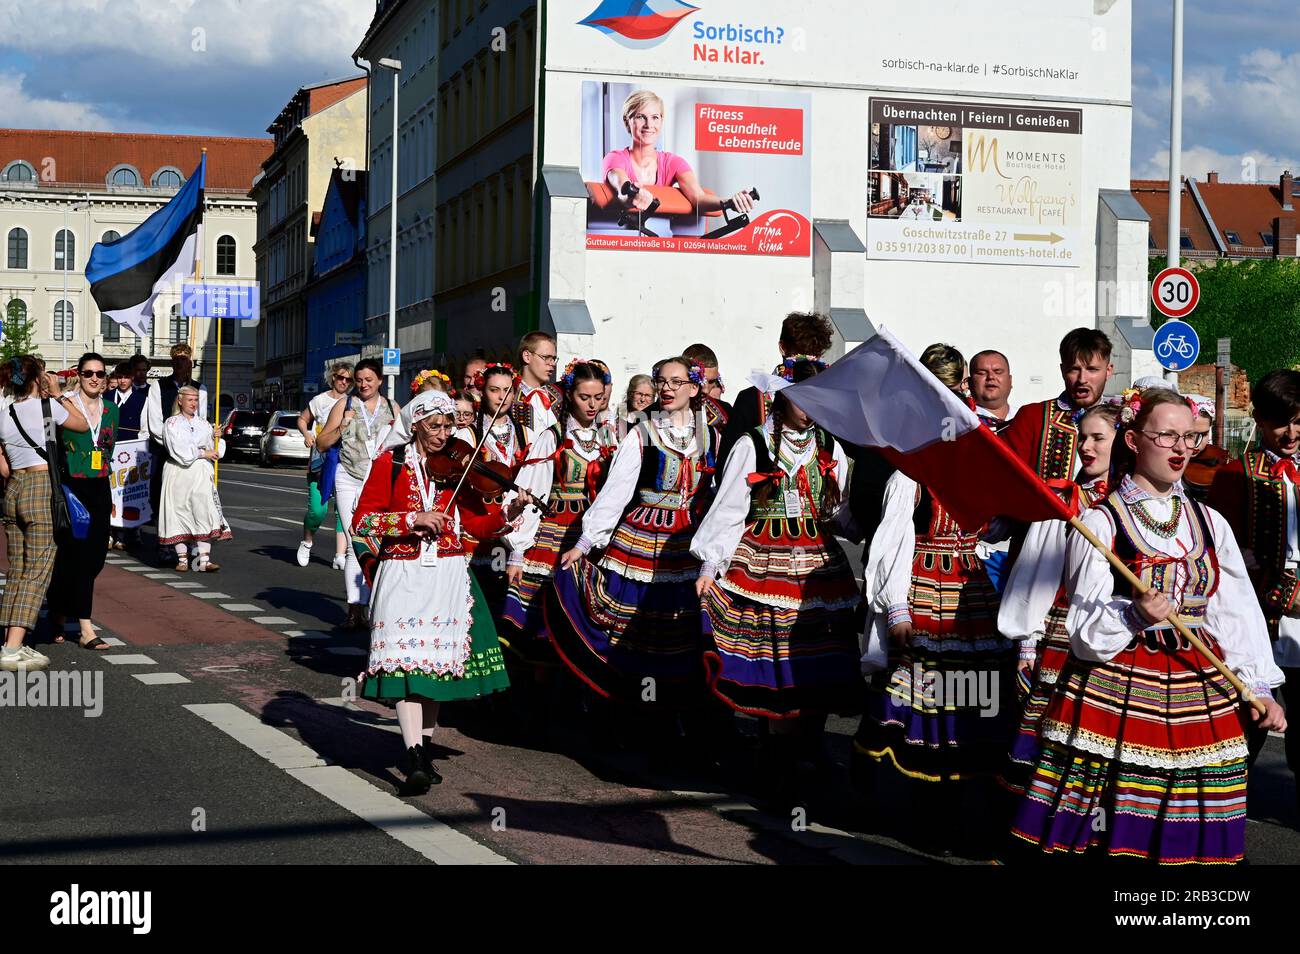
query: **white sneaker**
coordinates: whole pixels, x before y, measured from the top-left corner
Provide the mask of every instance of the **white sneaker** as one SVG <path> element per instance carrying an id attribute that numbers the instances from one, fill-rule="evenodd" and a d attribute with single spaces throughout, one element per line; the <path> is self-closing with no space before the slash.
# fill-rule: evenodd
<path id="1" fill-rule="evenodd" d="M 297 564 L 302 567 L 307 567 L 310 562 L 310 555 L 312 544 L 308 542 L 304 541 L 299 544 L 297 551 Z"/>
<path id="2" fill-rule="evenodd" d="M 14 653 L 0 652 L 0 670 L 10 671 L 37 670 L 42 670 L 49 666 L 50 661 L 48 657 L 36 651 L 29 646 L 23 645 Z"/>
<path id="3" fill-rule="evenodd" d="M 337 554 L 334 558 L 332 564 L 332 568 L 336 570 L 343 570 L 346 566 L 346 554 Z"/>

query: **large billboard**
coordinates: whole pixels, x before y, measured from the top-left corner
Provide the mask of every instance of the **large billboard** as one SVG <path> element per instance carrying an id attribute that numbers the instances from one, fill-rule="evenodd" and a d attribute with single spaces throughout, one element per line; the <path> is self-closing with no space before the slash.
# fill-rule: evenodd
<path id="1" fill-rule="evenodd" d="M 807 256 L 811 251 L 810 103 L 807 94 L 778 90 L 701 88 L 664 79 L 653 83 L 587 81 L 582 84 L 580 169 L 588 190 L 587 249 L 664 251 L 740 255 Z"/>
<path id="2" fill-rule="evenodd" d="M 1060 266 L 1076 265 L 1082 234 L 1082 110 L 988 103 L 872 98 L 869 107 L 869 136 L 867 250 L 868 258 Z"/>

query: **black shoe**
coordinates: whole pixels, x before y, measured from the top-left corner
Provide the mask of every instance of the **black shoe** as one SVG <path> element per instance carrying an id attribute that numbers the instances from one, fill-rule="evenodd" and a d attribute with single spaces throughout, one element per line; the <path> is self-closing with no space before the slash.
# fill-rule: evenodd
<path id="1" fill-rule="evenodd" d="M 422 747 L 412 746 L 407 751 L 406 784 L 404 795 L 421 795 L 428 792 L 432 783 L 429 766 Z"/>
<path id="2" fill-rule="evenodd" d="M 440 784 L 443 780 L 440 774 L 434 766 L 434 745 L 430 739 L 425 739 L 421 745 L 421 749 L 424 760 L 424 764 L 432 784 Z"/>

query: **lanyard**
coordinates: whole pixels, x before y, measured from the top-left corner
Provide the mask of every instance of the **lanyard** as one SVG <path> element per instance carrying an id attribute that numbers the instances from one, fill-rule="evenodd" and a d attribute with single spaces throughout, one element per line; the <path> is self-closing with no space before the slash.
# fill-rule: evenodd
<path id="1" fill-rule="evenodd" d="M 359 402 L 360 410 L 366 431 L 365 438 L 367 442 L 375 438 L 374 425 L 378 417 L 381 404 L 382 398 L 377 397 L 376 409 L 372 415 L 367 411 L 365 401 Z"/>
<path id="2" fill-rule="evenodd" d="M 436 490 L 432 490 L 431 483 L 426 479 L 424 459 L 415 460 L 418 490 L 420 494 L 423 510 L 431 513 L 437 496 Z"/>
<path id="3" fill-rule="evenodd" d="M 104 408 L 101 397 L 100 410 L 100 414 L 98 424 L 90 425 L 91 420 L 90 415 L 82 401 L 80 392 L 73 392 L 73 398 L 89 426 L 89 432 L 92 438 L 92 447 L 97 450 L 100 449 L 99 444 L 99 437 L 102 429 Z"/>

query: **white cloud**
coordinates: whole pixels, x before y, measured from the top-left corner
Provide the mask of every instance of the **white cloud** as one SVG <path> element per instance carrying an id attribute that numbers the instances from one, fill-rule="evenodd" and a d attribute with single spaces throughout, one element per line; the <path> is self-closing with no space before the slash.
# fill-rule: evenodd
<path id="1" fill-rule="evenodd" d="M 1184 176 L 1204 181 L 1208 172 L 1217 171 L 1222 182 L 1276 182 L 1284 169 L 1300 173 L 1300 164 L 1294 157 L 1289 159 L 1264 153 L 1226 154 L 1205 146 L 1184 147 L 1182 153 L 1182 172 Z M 1169 149 L 1162 148 L 1153 152 L 1145 162 L 1133 165 L 1133 178 L 1148 179 L 1168 179 Z"/>
<path id="2" fill-rule="evenodd" d="M 0 7 L 0 45 L 32 54 L 104 52 L 180 65 L 237 64 L 256 67 L 274 61 L 320 62 L 335 59 L 350 70 L 350 55 L 360 42 L 375 10 L 370 0 L 312 0 L 306 4 L 278 0 L 9 0 Z"/>
<path id="3" fill-rule="evenodd" d="M 0 71 L 0 127 L 50 129 L 113 130 L 115 124 L 90 104 L 33 97 L 29 96 L 23 89 L 24 74 Z"/>

